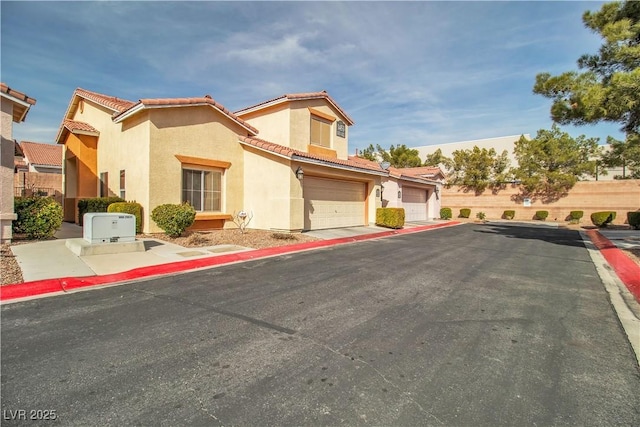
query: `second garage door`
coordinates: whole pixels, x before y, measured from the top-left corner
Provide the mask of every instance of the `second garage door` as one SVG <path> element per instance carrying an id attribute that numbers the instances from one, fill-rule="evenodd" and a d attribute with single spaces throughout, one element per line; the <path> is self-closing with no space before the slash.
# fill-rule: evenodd
<path id="1" fill-rule="evenodd" d="M 303 183 L 305 211 L 305 229 L 309 230 L 355 226 L 365 225 L 365 217 L 366 183 L 311 177 L 305 177 Z"/>
<path id="2" fill-rule="evenodd" d="M 423 189 L 407 187 L 403 187 L 402 198 L 402 206 L 405 210 L 405 221 L 422 221 L 427 220 L 427 190 Z"/>

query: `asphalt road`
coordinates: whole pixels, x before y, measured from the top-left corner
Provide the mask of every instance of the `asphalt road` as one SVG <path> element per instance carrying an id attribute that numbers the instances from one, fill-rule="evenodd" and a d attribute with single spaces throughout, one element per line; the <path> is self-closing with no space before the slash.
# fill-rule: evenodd
<path id="1" fill-rule="evenodd" d="M 469 224 L 260 260 L 131 284 L 2 306 L 1 333 L 3 425 L 32 424 L 21 419 L 55 417 L 56 421 L 37 421 L 42 425 L 199 425 L 280 426 L 289 425 L 472 426 L 574 425 L 587 426 L 640 425 L 640 372 L 631 349 L 578 232 L 566 230 Z"/>

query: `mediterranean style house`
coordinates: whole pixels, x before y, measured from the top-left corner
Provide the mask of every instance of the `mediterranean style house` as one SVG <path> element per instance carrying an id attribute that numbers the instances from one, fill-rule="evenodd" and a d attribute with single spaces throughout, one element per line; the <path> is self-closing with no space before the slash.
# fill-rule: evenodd
<path id="1" fill-rule="evenodd" d="M 4 83 L 0 83 L 1 114 L 0 125 L 1 132 L 0 159 L 0 184 L 2 188 L 0 199 L 0 242 L 10 242 L 12 238 L 12 221 L 17 218 L 14 209 L 14 195 L 13 191 L 14 175 L 14 165 L 15 143 L 13 137 L 13 123 L 20 123 L 24 121 L 31 107 L 37 103 L 35 99 L 29 97 L 23 93 L 13 89 Z"/>
<path id="2" fill-rule="evenodd" d="M 391 180 L 402 189 L 388 206 L 401 206 L 404 194 L 415 193 L 406 203 L 421 203 L 412 217 L 417 220 L 439 217 L 439 181 L 424 171 L 395 172 L 378 164 L 348 156 L 349 127 L 355 123 L 327 92 L 287 94 L 232 113 L 211 97 L 143 99 L 134 102 L 78 88 L 74 92 L 56 137 L 56 143 L 64 145 L 64 209 L 66 221 L 77 222 L 79 199 L 102 196 L 118 196 L 143 206 L 143 232 L 148 233 L 161 231 L 150 218 L 151 211 L 160 204 L 188 202 L 197 210 L 196 220 L 191 229 L 202 230 L 235 227 L 232 220 L 239 212 L 246 212 L 250 228 L 280 231 L 295 231 L 367 225 L 375 221 L 376 208 L 382 207 L 389 192 L 385 188 Z"/>

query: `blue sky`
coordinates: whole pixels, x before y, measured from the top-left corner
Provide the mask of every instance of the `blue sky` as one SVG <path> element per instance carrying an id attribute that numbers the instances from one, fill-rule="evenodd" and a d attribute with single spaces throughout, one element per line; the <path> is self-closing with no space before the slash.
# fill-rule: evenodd
<path id="1" fill-rule="evenodd" d="M 550 100 L 531 92 L 537 73 L 548 72 L 555 74 L 577 69 L 576 62 L 583 53 L 595 53 L 603 41 L 584 27 L 581 17 L 586 10 L 598 10 L 604 2 L 204 2 L 13 2 L 1 1 L 1 79 L 10 86 L 38 100 L 24 123 L 14 126 L 14 139 L 52 143 L 71 97 L 77 87 L 135 101 L 142 98 L 188 97 L 209 94 L 232 112 L 287 93 L 326 90 L 356 123 L 350 129 L 350 154 L 371 144 L 418 146 L 536 132 L 551 127 L 549 115 Z M 600 137 L 603 143 L 608 135 L 624 139 L 615 123 L 575 128 L 561 127 L 574 136 Z"/>

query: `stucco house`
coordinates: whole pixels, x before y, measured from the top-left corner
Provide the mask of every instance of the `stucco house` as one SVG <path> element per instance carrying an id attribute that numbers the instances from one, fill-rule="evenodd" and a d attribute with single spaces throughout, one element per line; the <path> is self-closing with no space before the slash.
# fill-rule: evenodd
<path id="1" fill-rule="evenodd" d="M 0 83 L 1 114 L 0 118 L 1 140 L 0 151 L 0 183 L 2 190 L 0 198 L 0 242 L 10 242 L 12 237 L 12 221 L 17 218 L 14 209 L 14 196 L 13 192 L 14 174 L 14 166 L 15 143 L 13 137 L 13 123 L 20 123 L 24 121 L 31 107 L 36 104 L 36 100 L 27 96 L 23 93 L 13 89 L 4 83 Z"/>
<path id="2" fill-rule="evenodd" d="M 25 141 L 21 141 L 19 145 L 23 158 L 24 166 L 28 172 L 58 174 L 62 174 L 62 155 L 63 153 L 62 146 L 58 145 Z"/>
<path id="3" fill-rule="evenodd" d="M 136 201 L 144 207 L 143 232 L 161 231 L 150 218 L 151 211 L 160 204 L 188 202 L 196 208 L 196 221 L 192 229 L 211 229 L 236 226 L 230 221 L 234 214 L 244 210 L 251 217 L 250 228 L 283 231 L 294 231 L 365 225 L 375 221 L 375 209 L 382 206 L 382 180 L 389 177 L 389 172 L 375 163 L 363 163 L 348 157 L 348 132 L 354 122 L 327 92 L 287 94 L 232 113 L 209 96 L 194 98 L 144 99 L 135 102 L 76 88 L 69 104 L 55 142 L 64 145 L 65 221 L 77 221 L 77 201 L 82 198 L 113 195 Z"/>

